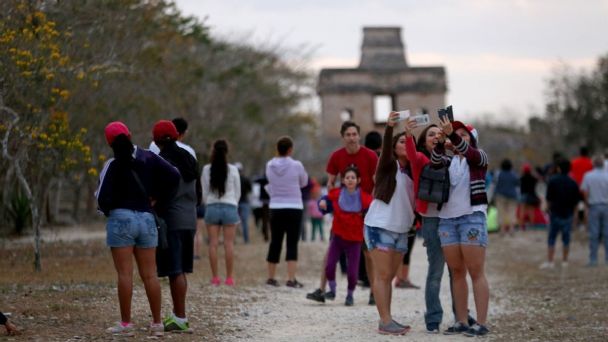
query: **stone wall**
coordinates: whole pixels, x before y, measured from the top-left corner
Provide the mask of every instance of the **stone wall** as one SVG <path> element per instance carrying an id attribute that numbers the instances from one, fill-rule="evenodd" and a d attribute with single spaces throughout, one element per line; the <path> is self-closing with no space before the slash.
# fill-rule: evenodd
<path id="1" fill-rule="evenodd" d="M 377 28 L 364 28 L 361 60 L 359 68 L 337 69 L 323 69 L 319 76 L 317 91 L 321 98 L 321 110 L 320 123 L 323 141 L 332 143 L 340 139 L 339 129 L 344 119 L 341 113 L 348 109 L 353 113 L 351 119 L 361 126 L 362 136 L 372 130 L 382 130 L 384 124 L 375 122 L 374 109 L 374 95 L 392 95 L 394 109 L 399 110 L 410 109 L 414 114 L 425 110 L 432 113 L 445 106 L 445 97 L 447 90 L 446 72 L 444 67 L 411 67 L 407 65 L 404 48 L 401 38 L 401 29 L 397 27 L 379 27 Z M 384 113 L 380 113 L 379 118 L 384 117 Z"/>

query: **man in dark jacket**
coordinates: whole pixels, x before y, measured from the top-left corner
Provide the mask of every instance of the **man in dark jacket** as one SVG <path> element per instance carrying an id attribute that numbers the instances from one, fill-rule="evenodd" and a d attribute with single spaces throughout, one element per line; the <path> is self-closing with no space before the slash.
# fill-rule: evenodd
<path id="1" fill-rule="evenodd" d="M 157 250 L 157 268 L 159 277 L 169 276 L 170 282 L 170 288 L 173 301 L 173 313 L 162 321 L 166 331 L 191 332 L 186 315 L 186 304 L 187 282 L 186 273 L 192 273 L 193 267 L 194 236 L 196 231 L 196 206 L 200 204 L 202 191 L 197 191 L 197 185 L 200 186 L 197 160 L 186 150 L 177 145 L 178 132 L 172 121 L 162 120 L 155 124 L 153 131 L 154 140 L 160 149 L 160 156 L 169 162 L 180 171 L 181 177 L 176 193 L 165 212 L 160 214 L 167 221 L 169 249 L 163 250 Z"/>

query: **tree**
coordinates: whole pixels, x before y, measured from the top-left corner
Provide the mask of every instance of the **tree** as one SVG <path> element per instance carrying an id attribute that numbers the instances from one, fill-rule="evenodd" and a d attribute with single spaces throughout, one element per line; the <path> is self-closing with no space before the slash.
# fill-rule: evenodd
<path id="1" fill-rule="evenodd" d="M 578 73 L 574 72 L 567 66 L 563 66 L 555 70 L 547 85 L 547 102 L 546 106 L 547 120 L 551 123 L 559 137 L 573 150 L 581 146 L 587 146 L 592 150 L 596 150 L 608 144 L 608 137 L 605 133 L 608 127 L 608 55 L 599 58 L 596 68 L 588 73 L 582 72 Z"/>
<path id="2" fill-rule="evenodd" d="M 45 201 L 52 180 L 91 162 L 90 147 L 82 143 L 82 137 L 86 130 L 70 131 L 68 114 L 62 108 L 70 96 L 70 91 L 64 86 L 72 73 L 69 56 L 64 54 L 61 47 L 69 36 L 69 32 L 61 32 L 56 29 L 56 23 L 48 19 L 35 2 L 23 1 L 11 1 L 3 4 L 0 26 L 0 131 L 2 135 L 2 158 L 7 162 L 9 174 L 14 174 L 20 187 L 29 203 L 32 224 L 34 232 L 34 263 L 36 271 L 41 271 L 40 227 L 41 223 L 41 209 Z"/>

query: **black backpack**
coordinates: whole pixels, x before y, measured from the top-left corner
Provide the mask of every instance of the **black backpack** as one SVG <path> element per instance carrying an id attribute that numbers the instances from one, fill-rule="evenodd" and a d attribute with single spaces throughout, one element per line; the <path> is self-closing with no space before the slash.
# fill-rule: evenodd
<path id="1" fill-rule="evenodd" d="M 450 183 L 448 167 L 444 166 L 440 168 L 433 168 L 430 163 L 423 167 L 419 180 L 418 195 L 418 199 L 433 203 L 438 203 L 437 209 L 441 211 L 442 204 L 448 201 L 449 195 Z"/>

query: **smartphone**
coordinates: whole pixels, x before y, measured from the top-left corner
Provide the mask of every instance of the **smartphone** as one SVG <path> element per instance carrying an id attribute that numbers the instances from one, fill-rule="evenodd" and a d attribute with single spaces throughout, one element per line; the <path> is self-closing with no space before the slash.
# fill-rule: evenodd
<path id="1" fill-rule="evenodd" d="M 415 121 L 418 127 L 419 126 L 425 126 L 430 124 L 430 116 L 427 114 L 420 114 L 410 117 L 410 119 Z"/>
<path id="2" fill-rule="evenodd" d="M 438 114 L 439 118 L 443 120 L 447 115 L 447 117 L 451 123 L 452 121 L 453 123 L 454 119 L 452 107 L 451 105 L 444 109 L 440 109 L 438 110 Z"/>
<path id="3" fill-rule="evenodd" d="M 399 116 L 394 120 L 397 121 L 397 122 L 405 120 L 410 117 L 410 110 L 403 110 L 398 112 Z"/>

